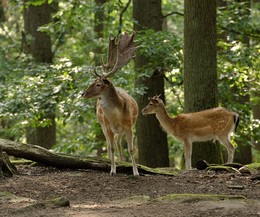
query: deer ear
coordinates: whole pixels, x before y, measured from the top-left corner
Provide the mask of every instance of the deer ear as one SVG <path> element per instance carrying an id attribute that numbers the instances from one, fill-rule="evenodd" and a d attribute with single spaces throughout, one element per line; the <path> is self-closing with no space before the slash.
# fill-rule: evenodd
<path id="1" fill-rule="evenodd" d="M 154 98 L 152 98 L 149 100 L 156 104 L 158 103 L 158 100 Z"/>
<path id="2" fill-rule="evenodd" d="M 103 78 L 102 80 L 105 85 L 110 85 L 111 83 L 111 81 L 106 78 Z"/>

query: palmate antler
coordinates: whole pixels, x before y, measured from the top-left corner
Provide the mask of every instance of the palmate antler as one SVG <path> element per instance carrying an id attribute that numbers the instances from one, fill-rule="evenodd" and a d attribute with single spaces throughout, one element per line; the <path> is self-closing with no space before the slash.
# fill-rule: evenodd
<path id="1" fill-rule="evenodd" d="M 134 40 L 135 32 L 130 35 L 126 33 L 119 35 L 118 43 L 116 45 L 116 37 L 112 39 L 109 39 L 109 45 L 107 58 L 107 62 L 106 64 L 102 63 L 103 71 L 103 75 L 104 77 L 108 77 L 115 73 L 116 71 L 125 65 L 131 60 L 136 49 L 136 47 L 134 47 L 134 43 L 133 38 Z"/>

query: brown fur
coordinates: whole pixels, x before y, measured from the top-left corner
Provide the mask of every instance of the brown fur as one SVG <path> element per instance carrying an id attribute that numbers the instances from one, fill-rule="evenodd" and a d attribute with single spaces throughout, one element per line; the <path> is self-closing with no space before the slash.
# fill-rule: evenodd
<path id="1" fill-rule="evenodd" d="M 106 139 L 109 144 L 108 148 L 112 163 L 111 166 L 111 175 L 116 173 L 116 168 L 114 158 L 114 143 L 116 143 L 119 152 L 119 156 L 120 160 L 123 160 L 120 141 L 123 134 L 125 132 L 128 146 L 129 153 L 132 159 L 133 167 L 133 171 L 134 175 L 138 175 L 138 173 L 133 155 L 134 155 L 133 138 L 133 126 L 137 118 L 138 112 L 138 107 L 136 101 L 124 90 L 120 88 L 114 86 L 109 79 L 100 77 L 95 80 L 84 92 L 83 97 L 88 98 L 98 98 L 97 103 L 96 112 L 97 118 L 101 126 Z"/>
<path id="2" fill-rule="evenodd" d="M 230 140 L 231 133 L 234 132 L 236 127 L 238 123 L 238 115 L 234 112 L 233 112 L 221 107 L 211 109 L 193 113 L 181 114 L 172 119 L 168 114 L 165 108 L 163 101 L 157 96 L 149 99 L 150 100 L 149 104 L 142 110 L 143 115 L 150 114 L 155 114 L 160 123 L 166 132 L 170 134 L 178 140 L 184 144 L 184 149 L 186 169 L 191 169 L 191 164 L 192 142 L 205 141 L 213 139 L 219 140 L 227 148 L 228 154 L 228 161 L 230 164 L 233 160 L 234 151 L 234 147 Z"/>

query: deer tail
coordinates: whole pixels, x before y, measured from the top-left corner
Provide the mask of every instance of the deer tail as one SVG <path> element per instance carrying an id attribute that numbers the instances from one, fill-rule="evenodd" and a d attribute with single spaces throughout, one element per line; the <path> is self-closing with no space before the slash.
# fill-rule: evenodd
<path id="1" fill-rule="evenodd" d="M 234 121 L 235 127 L 234 132 L 235 132 L 238 126 L 239 122 L 240 119 L 238 114 L 235 114 L 234 117 Z"/>

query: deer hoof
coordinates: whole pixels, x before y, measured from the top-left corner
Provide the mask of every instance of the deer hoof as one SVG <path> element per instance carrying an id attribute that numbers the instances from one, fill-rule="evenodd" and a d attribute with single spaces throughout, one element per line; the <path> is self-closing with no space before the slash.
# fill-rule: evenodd
<path id="1" fill-rule="evenodd" d="M 111 169 L 110 174 L 110 176 L 112 176 L 116 175 L 116 171 L 112 171 Z"/>

